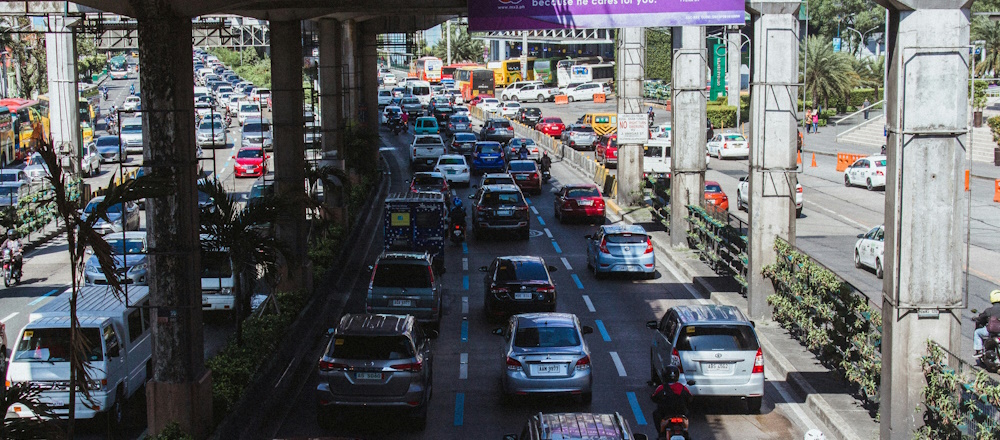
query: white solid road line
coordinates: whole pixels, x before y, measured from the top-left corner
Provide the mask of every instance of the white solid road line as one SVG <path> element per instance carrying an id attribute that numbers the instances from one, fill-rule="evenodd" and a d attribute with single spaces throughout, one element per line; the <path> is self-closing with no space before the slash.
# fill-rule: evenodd
<path id="1" fill-rule="evenodd" d="M 573 269 L 569 262 L 568 262 L 567 258 L 563 257 L 561 257 L 561 260 L 566 268 L 568 270 L 572 271 Z"/>
<path id="2" fill-rule="evenodd" d="M 627 375 L 623 364 L 617 352 L 611 350 L 610 354 L 617 370 L 620 377 L 626 377 Z"/>
<path id="3" fill-rule="evenodd" d="M 14 312 L 7 316 L 2 319 L 0 319 L 0 323 L 6 323 L 6 322 L 14 317 L 20 313 L 18 312 Z"/>
<path id="4" fill-rule="evenodd" d="M 468 375 L 468 353 L 460 353 L 460 362 L 459 379 L 467 379 Z"/>
<path id="5" fill-rule="evenodd" d="M 596 312 L 596 310 L 591 300 L 588 295 L 582 295 L 582 299 L 583 299 L 586 305 L 588 310 L 591 312 Z"/>
<path id="6" fill-rule="evenodd" d="M 791 412 L 797 420 L 799 426 L 805 431 L 807 431 L 818 428 L 811 418 L 806 415 L 801 408 L 805 404 L 793 403 L 785 403 L 788 402 L 797 402 L 788 391 L 785 382 L 767 373 L 772 370 L 766 368 L 765 372 L 766 376 L 772 376 L 767 378 L 768 383 L 774 386 L 782 398 L 784 402 L 779 403 L 775 402 L 776 409 L 779 405 L 783 406 Z"/>

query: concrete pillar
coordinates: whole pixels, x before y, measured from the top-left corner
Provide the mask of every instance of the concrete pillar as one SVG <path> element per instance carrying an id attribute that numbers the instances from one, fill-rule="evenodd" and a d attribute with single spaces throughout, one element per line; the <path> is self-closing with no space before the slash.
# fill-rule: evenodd
<path id="1" fill-rule="evenodd" d="M 342 46 L 341 58 L 343 65 L 343 79 L 342 79 L 344 99 L 344 104 L 343 111 L 345 122 L 358 122 L 358 110 L 360 95 L 359 78 L 357 74 L 359 59 L 357 52 L 358 29 L 357 24 L 354 20 L 344 20 L 342 24 L 341 42 Z"/>
<path id="2" fill-rule="evenodd" d="M 750 181 L 748 253 L 748 309 L 751 319 L 765 319 L 771 317 L 772 311 L 765 298 L 774 291 L 771 281 L 762 277 L 761 268 L 774 262 L 776 255 L 773 247 L 776 236 L 794 244 L 795 235 L 795 189 L 797 184 L 796 165 L 796 103 L 798 75 L 798 12 L 801 1 L 765 0 L 750 4 L 753 13 L 759 15 L 754 24 L 754 82 L 751 95 L 750 133 Z"/>
<path id="3" fill-rule="evenodd" d="M 727 58 L 727 80 L 728 84 L 727 97 L 727 102 L 729 106 L 739 106 L 740 98 L 740 90 L 741 42 L 741 33 L 737 30 L 729 30 L 727 36 L 726 50 Z"/>
<path id="4" fill-rule="evenodd" d="M 881 438 L 911 438 L 922 423 L 922 400 L 921 391 L 926 384 L 920 367 L 920 357 L 926 353 L 925 341 L 932 340 L 954 353 L 961 352 L 961 309 L 965 308 L 963 273 L 967 227 L 967 208 L 962 176 L 967 148 L 969 78 L 970 2 L 950 0 L 907 0 L 889 5 L 888 76 L 886 92 L 888 134 L 887 145 L 887 179 L 885 201 L 885 258 L 884 266 L 881 407 Z"/>
<path id="5" fill-rule="evenodd" d="M 368 31 L 359 32 L 359 54 L 360 62 L 358 63 L 359 71 L 356 76 L 360 82 L 359 115 L 359 121 L 364 125 L 377 131 L 379 127 L 378 98 L 378 85 L 377 74 L 378 68 L 377 33 Z M 378 159 L 373 156 L 373 160 Z"/>
<path id="6" fill-rule="evenodd" d="M 687 205 L 701 205 L 704 199 L 706 124 L 706 98 L 705 91 L 707 62 L 705 27 L 686 26 L 673 28 L 672 34 L 673 48 L 673 76 L 672 123 L 673 139 L 671 155 L 671 213 L 670 226 L 671 244 L 676 247 L 687 244 Z"/>
<path id="7" fill-rule="evenodd" d="M 320 103 L 322 118 L 321 122 L 322 146 L 324 152 L 337 151 L 337 157 L 343 158 L 341 149 L 343 145 L 343 121 L 344 117 L 343 106 L 343 62 L 341 58 L 342 48 L 340 43 L 342 29 L 340 21 L 324 18 L 319 21 L 319 61 Z"/>
<path id="8" fill-rule="evenodd" d="M 307 253 L 307 236 L 308 226 L 305 219 L 304 169 L 303 106 L 303 86 L 301 25 L 299 21 L 270 21 L 272 55 L 271 59 L 273 108 L 273 162 L 276 196 L 290 204 L 279 216 L 276 227 L 277 237 L 287 251 L 280 289 L 312 291 L 312 272 Z"/>
<path id="9" fill-rule="evenodd" d="M 630 114 L 643 116 L 646 112 L 643 106 L 643 89 L 645 58 L 645 28 L 640 27 L 620 28 L 617 52 L 618 85 L 619 93 L 617 104 L 617 114 Z M 643 144 L 619 144 L 617 171 L 617 202 L 621 207 L 636 205 L 642 201 Z"/>
<path id="10" fill-rule="evenodd" d="M 153 346 L 153 378 L 148 382 L 146 393 L 149 433 L 155 435 L 171 422 L 179 423 L 181 429 L 199 439 L 208 437 L 212 424 L 211 374 L 204 366 L 200 274 L 199 219 L 196 188 L 197 172 L 192 76 L 191 18 L 177 16 L 165 3 L 134 0 L 129 2 L 136 13 L 140 62 L 142 66 L 140 72 L 143 126 L 145 144 L 143 160 L 152 177 L 170 182 L 171 190 L 166 196 L 146 199 L 146 223 L 150 270 L 158 275 L 150 279 Z"/>
<path id="11" fill-rule="evenodd" d="M 60 157 L 71 157 L 75 159 L 63 161 L 63 166 L 69 173 L 79 174 L 82 137 L 79 122 L 76 60 L 75 31 L 66 26 L 67 16 L 49 15 L 48 20 L 48 28 L 52 31 L 45 34 L 49 97 L 50 101 L 50 141 Z M 3 164 L 7 163 L 13 158 L 3 158 Z"/>

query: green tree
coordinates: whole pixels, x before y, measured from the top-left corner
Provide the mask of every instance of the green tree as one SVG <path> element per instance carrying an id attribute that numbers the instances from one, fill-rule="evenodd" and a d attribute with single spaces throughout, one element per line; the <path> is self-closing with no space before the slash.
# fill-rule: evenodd
<path id="1" fill-rule="evenodd" d="M 876 58 L 868 57 L 859 59 L 852 57 L 850 59 L 853 69 L 858 76 L 858 81 L 857 85 L 860 87 L 871 88 L 875 89 L 875 97 L 879 96 L 879 89 L 883 86 L 884 78 L 885 56 L 880 56 Z"/>
<path id="2" fill-rule="evenodd" d="M 672 39 L 669 29 L 665 29 L 647 28 L 645 33 L 646 39 L 646 50 L 645 73 L 646 79 L 656 79 L 670 82 L 672 75 Z"/>
<path id="3" fill-rule="evenodd" d="M 808 3 L 809 21 L 808 35 L 818 35 L 831 39 L 837 36 L 838 24 L 841 31 L 841 38 L 852 43 L 849 52 L 853 53 L 857 48 L 857 35 L 850 31 L 845 30 L 846 26 L 861 32 L 866 32 L 873 30 L 884 29 L 885 19 L 885 9 L 872 0 L 813 0 Z"/>
<path id="4" fill-rule="evenodd" d="M 203 250 L 228 249 L 236 279 L 233 288 L 233 294 L 236 298 L 235 311 L 237 318 L 237 342 L 243 344 L 243 322 L 251 311 L 251 300 L 258 275 L 262 275 L 264 279 L 273 281 L 277 266 L 278 257 L 286 254 L 281 244 L 270 231 L 283 204 L 278 202 L 272 195 L 244 204 L 237 202 L 236 197 L 227 192 L 219 180 L 199 180 L 198 189 L 214 200 L 212 204 L 202 208 L 200 215 L 201 221 L 201 233 L 207 236 L 202 241 Z"/>
<path id="5" fill-rule="evenodd" d="M 479 40 L 473 40 L 468 31 L 467 26 L 455 24 L 451 26 L 452 39 L 451 40 L 452 62 L 456 63 L 465 62 L 477 62 L 483 59 L 484 43 Z M 447 61 L 447 43 L 445 34 L 447 27 L 443 25 L 442 38 L 432 47 L 427 48 L 424 52 L 441 59 Z"/>
<path id="6" fill-rule="evenodd" d="M 88 83 L 91 79 L 91 75 L 103 69 L 107 62 L 106 57 L 97 51 L 96 42 L 90 38 L 78 38 L 76 43 L 77 47 L 77 64 L 78 74 L 84 77 Z"/>
<path id="7" fill-rule="evenodd" d="M 44 93 L 47 89 L 47 71 L 44 35 L 40 33 L 28 32 L 21 32 L 20 29 L 28 29 L 32 25 L 27 17 L 16 17 L 0 24 L 0 43 L 9 48 L 12 64 L 18 78 L 17 89 L 17 95 L 26 98 L 31 97 L 35 92 Z"/>
<path id="8" fill-rule="evenodd" d="M 973 19 L 971 27 L 972 40 L 980 40 L 984 41 L 983 49 L 985 53 L 982 61 L 976 60 L 975 73 L 978 77 L 995 76 L 1000 70 L 1000 22 L 991 20 L 987 17 L 978 16 Z"/>
<path id="9" fill-rule="evenodd" d="M 812 35 L 800 49 L 800 63 L 805 63 L 805 89 L 814 103 L 822 103 L 825 109 L 831 96 L 848 96 L 850 92 L 859 82 L 859 76 L 852 68 L 850 56 L 842 52 L 833 52 L 831 40 Z"/>

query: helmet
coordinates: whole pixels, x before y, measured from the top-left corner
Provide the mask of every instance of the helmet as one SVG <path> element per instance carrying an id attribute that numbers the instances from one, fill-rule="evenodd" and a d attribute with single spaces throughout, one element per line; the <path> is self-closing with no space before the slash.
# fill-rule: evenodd
<path id="1" fill-rule="evenodd" d="M 7 234 L 8 238 L 12 239 L 16 239 L 17 237 L 17 232 L 15 229 L 11 228 L 12 229 L 8 229 Z M 996 292 L 1000 292 L 1000 291 L 994 291 Z"/>
<path id="2" fill-rule="evenodd" d="M 668 366 L 665 371 L 664 380 L 666 384 L 674 383 L 678 381 L 680 373 L 679 369 L 675 366 Z"/>
<path id="3" fill-rule="evenodd" d="M 463 206 L 461 199 L 459 197 L 455 197 L 453 200 L 453 207 L 456 208 L 462 208 Z"/>
<path id="4" fill-rule="evenodd" d="M 996 289 L 992 291 L 991 291 L 989 296 L 990 298 L 990 302 L 993 303 L 1000 303 L 1000 289 Z"/>

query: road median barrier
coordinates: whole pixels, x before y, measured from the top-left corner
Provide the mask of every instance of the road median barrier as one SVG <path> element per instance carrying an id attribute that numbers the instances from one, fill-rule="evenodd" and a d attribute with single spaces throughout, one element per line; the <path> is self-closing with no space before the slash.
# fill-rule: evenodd
<path id="1" fill-rule="evenodd" d="M 606 95 L 602 93 L 598 93 L 600 94 L 594 94 L 593 100 L 595 104 L 600 103 L 605 103 L 606 101 Z"/>
<path id="2" fill-rule="evenodd" d="M 554 103 L 557 104 L 568 104 L 568 96 L 564 95 L 556 95 L 554 98 Z"/>

